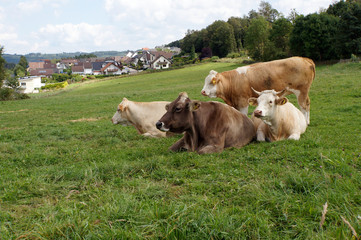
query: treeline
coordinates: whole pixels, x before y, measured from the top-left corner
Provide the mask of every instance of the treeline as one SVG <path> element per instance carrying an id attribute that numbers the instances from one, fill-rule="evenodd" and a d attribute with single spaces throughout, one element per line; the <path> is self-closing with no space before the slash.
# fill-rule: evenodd
<path id="1" fill-rule="evenodd" d="M 260 61 L 265 61 L 288 57 L 294 55 L 302 56 L 311 58 L 317 61 L 321 61 L 345 58 L 349 58 L 353 55 L 358 56 L 361 54 L 361 0 L 342 0 L 331 5 L 318 13 L 309 14 L 308 16 L 299 15 L 294 8 L 289 16 L 285 17 L 270 5 L 269 3 L 262 1 L 259 7 L 258 11 L 253 10 L 249 12 L 248 16 L 240 17 L 232 17 L 225 21 L 218 20 L 202 30 L 188 30 L 185 37 L 168 45 L 181 47 L 184 54 L 194 55 L 197 52 L 200 59 L 215 56 L 221 57 L 242 55 L 246 53 L 255 60 Z"/>
<path id="2" fill-rule="evenodd" d="M 97 52 L 86 53 L 82 52 L 64 53 L 49 54 L 35 53 L 31 53 L 23 55 L 13 54 L 8 54 L 4 53 L 3 56 L 7 63 L 10 63 L 17 64 L 22 56 L 25 56 L 29 63 L 30 62 L 34 62 L 39 61 L 43 59 L 60 59 L 73 58 L 86 55 L 92 56 L 96 56 L 100 58 L 104 57 L 121 56 L 122 56 L 126 55 L 127 51 L 95 51 Z"/>

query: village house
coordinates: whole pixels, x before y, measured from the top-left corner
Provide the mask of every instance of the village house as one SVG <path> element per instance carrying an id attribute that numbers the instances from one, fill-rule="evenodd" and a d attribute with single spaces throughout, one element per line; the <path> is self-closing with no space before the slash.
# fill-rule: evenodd
<path id="1" fill-rule="evenodd" d="M 29 77 L 26 77 L 18 79 L 20 87 L 19 90 L 22 93 L 38 93 L 41 87 L 45 85 L 41 83 L 41 77 L 39 76 L 33 76 Z"/>
<path id="2" fill-rule="evenodd" d="M 154 60 L 151 64 L 151 68 L 154 69 L 166 69 L 170 67 L 171 63 L 172 62 L 162 55 L 159 56 L 159 57 Z"/>

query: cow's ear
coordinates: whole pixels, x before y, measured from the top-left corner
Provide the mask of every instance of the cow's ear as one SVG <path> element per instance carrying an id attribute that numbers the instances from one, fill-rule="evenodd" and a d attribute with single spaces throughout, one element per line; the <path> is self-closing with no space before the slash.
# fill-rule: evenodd
<path id="1" fill-rule="evenodd" d="M 249 98 L 248 101 L 249 105 L 256 106 L 258 105 L 257 98 L 251 97 L 253 98 Z"/>
<path id="2" fill-rule="evenodd" d="M 217 72 L 213 70 L 212 71 L 211 69 L 210 74 L 215 75 L 218 73 L 219 72 Z"/>
<path id="3" fill-rule="evenodd" d="M 216 77 L 213 77 L 211 81 L 212 84 L 214 85 L 218 84 L 216 83 L 218 82 Z"/>
<path id="4" fill-rule="evenodd" d="M 276 104 L 279 105 L 283 105 L 287 103 L 288 101 L 288 99 L 284 97 L 282 98 L 280 98 L 276 100 Z"/>
<path id="5" fill-rule="evenodd" d="M 194 111 L 198 110 L 198 109 L 200 106 L 201 102 L 199 101 L 191 101 L 189 104 L 189 109 L 190 111 Z"/>
<path id="6" fill-rule="evenodd" d="M 165 110 L 168 111 L 169 107 L 170 104 L 166 104 L 165 106 Z"/>
<path id="7" fill-rule="evenodd" d="M 119 105 L 119 110 L 122 112 L 124 112 L 126 109 L 127 108 L 125 104 L 124 103 Z"/>

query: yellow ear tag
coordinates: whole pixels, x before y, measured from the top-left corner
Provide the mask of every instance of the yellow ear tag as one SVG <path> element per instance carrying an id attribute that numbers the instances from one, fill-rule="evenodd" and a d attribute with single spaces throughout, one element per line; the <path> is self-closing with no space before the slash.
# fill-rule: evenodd
<path id="1" fill-rule="evenodd" d="M 212 81 L 213 86 L 214 85 L 216 84 L 216 80 L 214 78 Z"/>
<path id="2" fill-rule="evenodd" d="M 286 99 L 282 99 L 281 104 L 282 105 L 286 104 L 287 100 Z"/>

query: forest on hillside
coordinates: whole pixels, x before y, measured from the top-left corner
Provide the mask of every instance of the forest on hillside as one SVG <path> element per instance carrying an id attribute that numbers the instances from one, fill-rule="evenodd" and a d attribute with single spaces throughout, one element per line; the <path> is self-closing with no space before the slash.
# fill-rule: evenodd
<path id="1" fill-rule="evenodd" d="M 191 55 L 198 53 L 200 59 L 215 56 L 221 57 L 242 55 L 246 53 L 255 60 L 260 61 L 265 61 L 283 58 L 296 55 L 308 57 L 316 61 L 320 61 L 349 58 L 361 55 L 361 0 L 342 0 L 329 5 L 328 9 L 323 9 L 318 12 L 304 16 L 297 13 L 296 9 L 292 10 L 289 16 L 286 17 L 281 13 L 272 7 L 268 2 L 261 1 L 258 11 L 252 10 L 247 16 L 239 17 L 232 17 L 225 21 L 220 20 L 216 21 L 202 30 L 188 30 L 185 37 L 182 39 L 168 44 L 168 46 L 175 46 L 179 47 L 183 50 L 183 54 L 188 53 Z"/>

